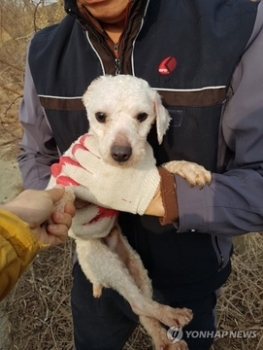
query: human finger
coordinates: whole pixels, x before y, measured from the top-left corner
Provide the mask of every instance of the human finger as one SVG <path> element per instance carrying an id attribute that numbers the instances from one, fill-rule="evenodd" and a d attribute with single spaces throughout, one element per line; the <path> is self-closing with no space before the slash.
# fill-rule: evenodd
<path id="1" fill-rule="evenodd" d="M 74 204 L 69 202 L 67 203 L 66 204 L 64 208 L 64 212 L 70 215 L 71 215 L 72 219 L 74 217 L 76 213 L 76 209 Z"/>
<path id="2" fill-rule="evenodd" d="M 51 224 L 47 225 L 46 229 L 48 236 L 48 244 L 51 246 L 55 246 L 60 244 L 66 241 L 68 236 L 68 226 L 63 224 Z"/>
<path id="3" fill-rule="evenodd" d="M 47 193 L 51 199 L 53 203 L 55 203 L 60 200 L 63 196 L 65 191 L 65 187 L 61 185 L 58 185 L 53 188 L 45 191 L 47 192 Z"/>
<path id="4" fill-rule="evenodd" d="M 57 224 L 64 225 L 69 229 L 71 227 L 72 223 L 72 218 L 71 214 L 58 212 L 53 212 L 51 216 L 52 220 L 55 225 Z"/>

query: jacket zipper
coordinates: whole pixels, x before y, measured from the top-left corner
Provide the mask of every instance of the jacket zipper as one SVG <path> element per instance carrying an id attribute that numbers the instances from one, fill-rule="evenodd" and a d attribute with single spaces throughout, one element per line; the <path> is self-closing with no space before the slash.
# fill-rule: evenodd
<path id="1" fill-rule="evenodd" d="M 119 58 L 115 58 L 115 75 L 117 75 L 121 74 L 121 62 Z"/>
<path id="2" fill-rule="evenodd" d="M 118 43 L 114 43 L 114 54 L 115 70 L 115 76 L 121 74 L 121 61 L 119 57 L 119 49 L 121 40 L 120 39 Z"/>
<path id="3" fill-rule="evenodd" d="M 115 75 L 117 75 L 121 74 L 121 61 L 119 53 L 119 49 L 120 49 L 123 37 L 124 32 L 127 31 L 129 28 L 129 20 L 128 22 L 130 10 L 132 5 L 132 1 L 129 1 L 128 5 L 126 10 L 125 27 L 124 31 L 121 35 L 118 42 L 116 43 L 114 43 L 114 53 L 115 71 Z"/>

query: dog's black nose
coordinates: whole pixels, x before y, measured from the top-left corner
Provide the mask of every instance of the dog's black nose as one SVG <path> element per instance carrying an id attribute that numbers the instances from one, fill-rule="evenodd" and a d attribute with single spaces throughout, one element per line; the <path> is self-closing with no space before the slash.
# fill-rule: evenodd
<path id="1" fill-rule="evenodd" d="M 113 159 L 118 162 L 126 162 L 130 157 L 132 153 L 132 149 L 130 146 L 126 146 L 114 145 L 111 148 L 111 154 Z"/>

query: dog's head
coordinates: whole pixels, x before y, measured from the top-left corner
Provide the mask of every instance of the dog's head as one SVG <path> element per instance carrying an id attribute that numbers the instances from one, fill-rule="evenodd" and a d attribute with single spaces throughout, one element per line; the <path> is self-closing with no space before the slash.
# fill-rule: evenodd
<path id="1" fill-rule="evenodd" d="M 160 144 L 169 125 L 170 117 L 166 109 L 163 107 L 160 96 L 145 80 L 127 75 L 120 75 L 116 76 L 102 76 L 92 82 L 83 96 L 83 102 L 86 108 L 88 118 L 90 125 L 90 131 L 99 139 L 99 151 L 103 161 L 116 165 L 116 163 L 129 166 L 139 161 L 144 155 L 145 145 L 147 137 L 153 123 L 156 122 L 158 141 Z"/>

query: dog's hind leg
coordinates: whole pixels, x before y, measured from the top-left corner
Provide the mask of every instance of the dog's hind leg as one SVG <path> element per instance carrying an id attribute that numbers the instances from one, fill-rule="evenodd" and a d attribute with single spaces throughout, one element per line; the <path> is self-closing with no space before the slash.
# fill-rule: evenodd
<path id="1" fill-rule="evenodd" d="M 143 326 L 152 339 L 154 346 L 155 350 L 188 350 L 187 344 L 182 340 L 175 343 L 171 343 L 168 338 L 166 329 L 162 326 L 158 320 L 154 318 L 145 316 L 139 316 L 140 322 Z M 151 282 L 148 276 L 148 274 L 142 263 L 142 262 L 138 255 L 128 244 L 124 238 L 123 238 L 127 251 L 130 256 L 127 267 L 134 280 L 136 284 L 139 288 L 144 296 L 148 298 L 152 298 L 152 289 Z"/>
<path id="2" fill-rule="evenodd" d="M 88 278 L 95 277 L 95 282 L 91 278 L 91 282 L 101 284 L 105 287 L 111 287 L 120 293 L 130 304 L 133 310 L 136 314 L 155 318 L 167 326 L 183 326 L 191 320 L 192 314 L 190 310 L 186 309 L 175 309 L 169 306 L 162 305 L 143 295 L 141 291 L 137 286 L 133 278 L 128 270 L 117 254 L 113 253 L 101 240 L 95 239 L 96 240 L 83 241 L 79 239 L 77 242 L 77 250 L 80 264 L 84 273 Z"/>
<path id="3" fill-rule="evenodd" d="M 95 298 L 99 298 L 101 296 L 103 287 L 101 284 L 97 283 L 93 283 L 93 295 Z"/>
<path id="4" fill-rule="evenodd" d="M 139 318 L 141 323 L 149 335 L 151 336 L 155 350 L 188 350 L 188 348 L 187 343 L 183 340 L 177 340 L 179 341 L 173 343 L 169 341 L 166 329 L 160 325 L 160 324 L 156 319 L 144 316 L 140 316 Z"/>
<path id="5" fill-rule="evenodd" d="M 158 319 L 166 325 L 165 321 L 160 319 L 160 316 L 156 316 L 155 312 L 157 312 L 158 306 L 165 309 L 169 314 L 169 311 L 174 310 L 168 306 L 163 306 L 152 300 L 152 286 L 147 272 L 142 263 L 140 256 L 135 252 L 121 233 L 120 229 L 117 227 L 115 227 L 108 236 L 103 239 L 107 245 L 112 252 L 117 254 L 119 258 L 128 270 L 129 276 L 133 285 L 135 288 L 130 290 L 130 293 L 123 295 L 130 303 L 134 311 L 136 312 L 133 307 L 131 296 L 131 292 L 133 289 L 135 293 L 139 292 L 139 298 L 133 298 L 139 302 L 140 298 L 144 301 L 145 305 L 143 308 L 149 303 L 157 308 L 153 311 L 154 313 L 154 318 Z M 182 326 L 189 322 L 192 317 L 191 311 L 187 309 L 176 309 L 176 313 L 178 314 L 178 325 Z M 154 332 L 150 332 L 156 334 L 156 326 L 160 326 L 158 321 L 154 320 L 153 325 Z M 142 316 L 145 314 L 139 312 L 137 314 Z M 188 321 L 185 321 L 184 316 L 187 316 Z M 146 321 L 149 326 L 148 318 L 150 317 L 147 317 Z M 134 306 L 136 309 L 137 305 L 137 301 Z M 151 316 L 150 314 L 146 314 L 146 316 Z M 120 293 L 122 292 L 116 288 Z"/>

